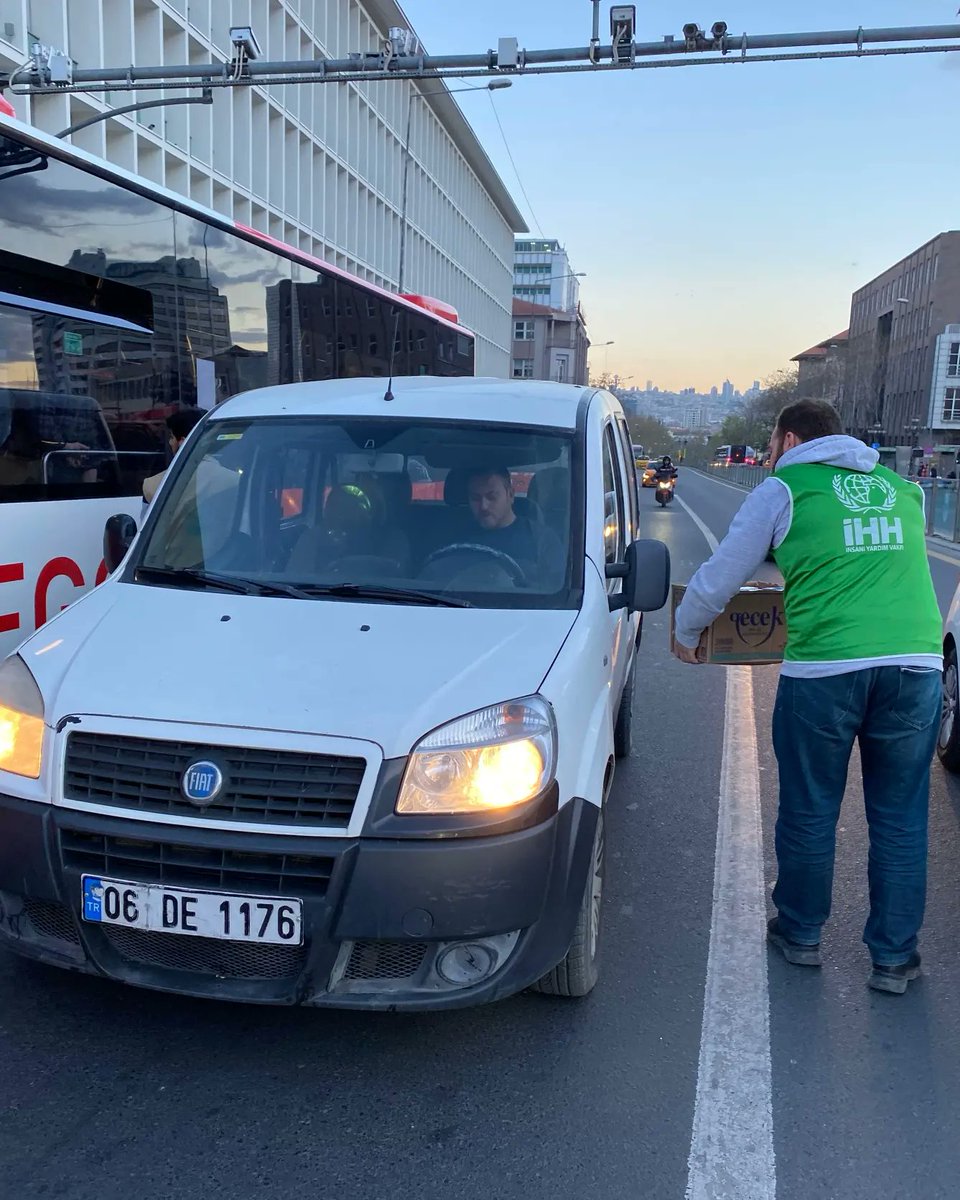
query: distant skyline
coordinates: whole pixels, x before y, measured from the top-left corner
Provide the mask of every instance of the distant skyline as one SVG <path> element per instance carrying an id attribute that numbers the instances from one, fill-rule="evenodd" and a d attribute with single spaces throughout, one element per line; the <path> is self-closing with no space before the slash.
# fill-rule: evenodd
<path id="1" fill-rule="evenodd" d="M 960 54 L 607 73 L 587 78 L 566 75 L 517 79 L 509 91 L 456 97 L 536 234 L 560 239 L 575 271 L 585 271 L 581 294 L 592 342 L 615 344 L 591 354 L 592 371 L 659 380 L 660 388 L 709 390 L 718 378 L 730 378 L 741 390 L 785 367 L 795 354 L 848 327 L 850 294 L 939 232 L 959 228 L 960 165 L 950 151 L 949 134 L 960 88 Z M 957 0 L 809 0 L 803 5 L 772 5 L 761 0 L 724 0 L 699 14 L 675 0 L 646 0 L 638 6 L 639 38 L 657 40 L 693 18 L 726 20 L 733 34 L 957 23 Z M 590 6 L 580 0 L 489 0 L 462 21 L 435 0 L 403 0 L 408 17 L 430 53 L 479 52 L 512 35 L 528 48 L 585 44 L 589 37 Z M 535 218 L 517 182 L 491 109 L 491 101 L 500 116 Z"/>

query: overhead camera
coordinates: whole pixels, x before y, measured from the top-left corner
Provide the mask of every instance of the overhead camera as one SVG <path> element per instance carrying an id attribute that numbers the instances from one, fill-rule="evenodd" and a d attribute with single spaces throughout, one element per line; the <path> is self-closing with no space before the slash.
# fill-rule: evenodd
<path id="1" fill-rule="evenodd" d="M 688 48 L 693 48 L 703 35 L 702 31 L 698 24 L 694 22 L 683 24 L 682 30 L 684 38 L 687 44 Z"/>
<path id="2" fill-rule="evenodd" d="M 388 28 L 388 41 L 392 57 L 414 56 L 419 53 L 419 40 L 411 30 L 398 26 Z"/>
<path id="3" fill-rule="evenodd" d="M 621 40 L 634 41 L 636 26 L 636 5 L 612 5 L 610 12 L 611 37 L 620 36 Z"/>
<path id="4" fill-rule="evenodd" d="M 715 41 L 720 41 L 727 35 L 728 29 L 727 23 L 723 21 L 718 21 L 713 24 L 711 31 L 712 36 Z"/>
<path id="5" fill-rule="evenodd" d="M 261 56 L 261 48 L 251 27 L 230 27 L 230 39 L 238 54 L 242 51 L 247 61 L 253 61 Z"/>
<path id="6" fill-rule="evenodd" d="M 610 12 L 610 22 L 611 36 L 616 60 L 620 62 L 629 62 L 632 56 L 631 48 L 635 40 L 636 30 L 636 5 L 612 5 Z"/>

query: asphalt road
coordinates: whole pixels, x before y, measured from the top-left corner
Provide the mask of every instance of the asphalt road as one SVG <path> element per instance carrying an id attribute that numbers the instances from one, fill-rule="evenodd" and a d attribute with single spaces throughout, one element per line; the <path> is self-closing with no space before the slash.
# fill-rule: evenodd
<path id="1" fill-rule="evenodd" d="M 323 1195 L 338 1200 L 522 1197 L 526 1200 L 671 1200 L 685 1196 L 695 1112 L 714 891 L 714 868 L 726 697 L 724 668 L 685 668 L 667 654 L 667 613 L 648 618 L 642 654 L 634 756 L 619 768 L 611 797 L 602 980 L 588 1000 L 569 1003 L 528 994 L 489 1008 L 438 1015 L 405 1016 L 244 1007 L 178 999 L 28 964 L 0 952 L 0 1191 L 4 1196 L 108 1200 L 215 1200 Z M 741 1181 L 734 1161 L 726 1185 L 707 1200 L 857 1200 L 882 1196 L 928 1200 L 960 1197 L 960 957 L 957 952 L 960 785 L 934 768 L 929 912 L 922 943 L 927 974 L 900 999 L 866 990 L 867 953 L 859 940 L 865 913 L 865 838 L 861 799 L 854 770 L 841 822 L 833 919 L 825 939 L 823 972 L 801 971 L 768 957 L 769 1077 L 775 1180 Z M 752 671 L 764 843 L 764 881 L 772 887 L 775 776 L 768 731 L 777 671 Z M 709 551 L 703 534 L 679 504 L 661 513 L 648 490 L 642 494 L 645 534 L 669 541 L 676 580 L 686 581 Z M 720 538 L 744 494 L 684 470 L 679 495 Z M 960 578 L 960 565 L 934 559 L 933 568 L 942 604 Z"/>

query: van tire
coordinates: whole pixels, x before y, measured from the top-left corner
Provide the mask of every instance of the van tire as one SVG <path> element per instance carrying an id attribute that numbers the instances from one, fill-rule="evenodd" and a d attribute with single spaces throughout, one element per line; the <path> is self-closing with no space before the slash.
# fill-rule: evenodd
<path id="1" fill-rule="evenodd" d="M 562 961 L 534 985 L 532 990 L 547 995 L 575 998 L 584 997 L 592 991 L 599 978 L 599 957 L 605 850 L 604 813 L 601 809 L 598 815 L 590 867 L 571 945 Z"/>
<path id="2" fill-rule="evenodd" d="M 941 720 L 937 749 L 937 756 L 945 768 L 952 773 L 960 773 L 960 670 L 956 646 L 950 644 L 946 651 L 943 669 L 943 696 Z"/>
<path id="3" fill-rule="evenodd" d="M 635 689 L 635 675 L 636 655 L 633 660 L 622 694 L 613 733 L 614 753 L 617 760 L 629 757 L 632 751 L 633 735 L 633 705 Z"/>

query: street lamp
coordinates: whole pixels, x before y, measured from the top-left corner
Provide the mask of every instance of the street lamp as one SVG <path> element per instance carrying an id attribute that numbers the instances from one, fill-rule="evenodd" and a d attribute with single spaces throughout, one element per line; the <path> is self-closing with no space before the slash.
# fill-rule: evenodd
<path id="1" fill-rule="evenodd" d="M 406 233 L 407 229 L 407 206 L 409 167 L 411 158 L 410 147 L 413 105 L 414 101 L 441 95 L 455 95 L 468 92 L 501 90 L 512 86 L 512 80 L 504 79 L 496 79 L 481 87 L 470 87 L 454 89 L 440 88 L 425 92 L 412 90 L 409 98 L 403 152 L 404 156 L 401 201 L 401 224 L 397 291 L 402 294 L 404 289 Z"/>
<path id="2" fill-rule="evenodd" d="M 609 358 L 609 350 L 607 349 L 604 356 L 604 374 L 607 374 Z M 599 348 L 607 348 L 616 343 L 612 340 L 603 343 L 598 344 Z"/>

